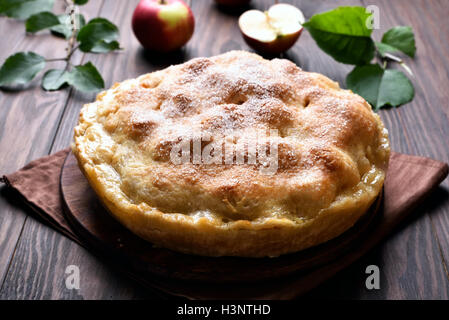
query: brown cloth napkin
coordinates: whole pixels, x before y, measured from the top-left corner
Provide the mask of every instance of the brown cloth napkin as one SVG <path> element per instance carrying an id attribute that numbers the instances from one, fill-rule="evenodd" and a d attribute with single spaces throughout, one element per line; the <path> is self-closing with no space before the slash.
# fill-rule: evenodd
<path id="1" fill-rule="evenodd" d="M 293 298 L 313 288 L 359 258 L 387 235 L 404 218 L 435 188 L 448 176 L 448 164 L 427 158 L 396 153 L 392 153 L 384 191 L 383 206 L 379 215 L 381 217 L 374 228 L 361 243 L 356 245 L 352 251 L 327 265 L 297 277 L 291 276 L 283 280 L 277 280 L 271 283 L 248 286 L 244 286 L 237 291 L 235 286 L 228 288 L 218 288 L 211 294 L 210 288 L 204 285 L 196 285 L 193 293 L 191 285 L 182 286 L 178 283 L 174 285 L 176 289 L 167 289 L 167 282 L 140 275 L 129 275 L 148 285 L 153 286 L 167 292 L 191 298 L 228 298 L 249 297 L 259 299 L 286 299 Z M 54 154 L 31 162 L 17 172 L 3 176 L 2 180 L 9 187 L 15 190 L 26 204 L 51 226 L 63 234 L 80 244 L 88 248 L 86 242 L 76 234 L 64 217 L 60 189 L 60 174 L 63 163 L 70 149 L 65 149 Z"/>

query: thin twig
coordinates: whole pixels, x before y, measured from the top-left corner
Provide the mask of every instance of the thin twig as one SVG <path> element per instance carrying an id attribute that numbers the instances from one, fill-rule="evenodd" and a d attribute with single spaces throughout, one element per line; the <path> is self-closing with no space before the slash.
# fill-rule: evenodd
<path id="1" fill-rule="evenodd" d="M 67 57 L 67 60 L 70 60 L 71 57 L 74 53 L 79 47 L 79 43 L 78 45 L 74 46 L 69 53 Z"/>
<path id="2" fill-rule="evenodd" d="M 402 59 L 396 56 L 389 53 L 385 53 L 384 56 L 384 58 L 386 58 L 394 61 L 400 63 L 404 62 L 403 61 Z"/>
<path id="3" fill-rule="evenodd" d="M 60 61 L 66 61 L 67 58 L 65 57 L 63 58 L 59 58 L 45 59 L 45 62 L 49 62 Z"/>
<path id="4" fill-rule="evenodd" d="M 72 32 L 70 37 L 68 41 L 68 45 L 66 49 L 67 52 L 66 61 L 67 62 L 64 70 L 68 70 L 71 65 L 70 60 L 73 54 L 78 48 L 80 46 L 75 46 L 77 29 L 76 26 L 76 21 L 75 6 L 74 2 L 70 0 L 66 0 L 66 3 L 68 7 L 69 11 L 71 27 L 72 27 Z"/>
<path id="5" fill-rule="evenodd" d="M 409 66 L 405 63 L 403 59 L 394 55 L 390 53 L 386 53 L 382 55 L 376 48 L 376 52 L 378 56 L 382 62 L 383 68 L 385 69 L 387 65 L 388 60 L 390 60 L 398 63 L 401 67 L 405 69 L 406 71 L 410 76 L 414 77 L 414 75 L 412 71 Z"/>
<path id="6" fill-rule="evenodd" d="M 405 62 L 400 62 L 402 63 L 398 63 L 411 75 L 409 76 L 414 77 L 414 75 L 412 71 Z"/>

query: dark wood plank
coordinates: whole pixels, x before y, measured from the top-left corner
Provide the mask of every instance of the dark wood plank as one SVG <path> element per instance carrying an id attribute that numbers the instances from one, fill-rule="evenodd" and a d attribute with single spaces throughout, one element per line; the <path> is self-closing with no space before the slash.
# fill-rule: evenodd
<path id="1" fill-rule="evenodd" d="M 26 215 L 19 211 L 14 212 L 8 205 L 2 196 L 0 199 L 0 250 L 0 288 L 9 265 L 10 259 L 14 251 L 15 246 L 25 219 Z M 0 30 L 11 30 L 4 35 L 5 39 L 5 43 L 15 43 L 14 50 L 24 42 L 25 36 L 23 28 L 23 23 L 10 19 L 2 18 L 0 20 Z M 2 103 L 2 107 L 0 110 L 0 116 L 3 118 L 7 113 L 8 106 L 4 101 L 5 97 L 3 92 L 0 92 L 0 98 Z M 6 138 L 6 121 L 1 120 L 0 123 L 0 137 L 5 137 L 5 138 L 0 138 L 0 142 Z M 16 166 L 14 162 L 10 164 L 6 163 L 7 158 L 2 155 L 1 157 L 2 161 L 0 164 L 1 171 L 10 169 L 7 166 Z M 13 51 L 5 50 L 0 50 L 0 61 L 4 61 Z M 12 170 L 21 167 L 19 162 L 18 167 L 14 167 Z M 2 153 L 6 151 L 4 148 Z M 6 141 L 4 143 L 6 147 Z"/>
<path id="2" fill-rule="evenodd" d="M 448 193 L 444 188 L 438 190 L 415 214 L 415 218 L 404 223 L 402 228 L 386 242 L 357 264 L 346 270 L 340 275 L 322 287 L 315 290 L 310 296 L 337 296 L 350 298 L 387 299 L 447 299 L 449 295 L 446 262 L 449 254 L 448 237 L 448 215 L 449 205 Z M 431 2 L 423 1 L 397 1 L 386 1 L 364 1 L 364 5 L 375 4 L 380 8 L 380 30 L 373 31 L 375 36 L 379 41 L 383 32 L 396 25 L 410 25 L 414 28 L 418 50 L 415 60 L 406 58 L 415 75 L 413 79 L 416 91 L 415 99 L 409 104 L 393 110 L 383 110 L 379 112 L 389 132 L 393 150 L 406 153 L 428 156 L 448 162 L 447 146 L 449 142 L 448 120 L 447 116 L 448 82 L 447 27 L 443 22 L 449 11 L 448 7 L 440 1 Z M 367 291 L 364 287 L 365 269 L 368 264 L 380 265 L 382 276 L 382 290 Z M 447 180 L 442 184 L 448 186 Z"/>
<path id="3" fill-rule="evenodd" d="M 407 58 L 411 65 L 415 76 L 412 80 L 415 84 L 416 92 L 415 98 L 412 103 L 401 108 L 401 126 L 393 129 L 395 134 L 399 130 L 404 131 L 411 153 L 431 157 L 448 162 L 449 154 L 447 147 L 449 143 L 449 110 L 448 105 L 449 93 L 447 89 L 449 84 L 448 51 L 449 29 L 447 25 L 443 23 L 449 13 L 449 8 L 445 1 L 434 1 L 431 6 L 427 1 L 414 1 L 414 6 L 406 1 L 396 1 L 392 7 L 390 2 L 383 0 L 378 2 L 379 9 L 386 14 L 383 15 L 384 22 L 382 26 L 383 31 L 397 24 L 411 25 L 415 31 L 418 52 L 414 60 Z M 444 272 L 447 278 L 447 262 L 449 258 L 449 205 L 448 178 L 443 183 L 443 187 L 434 194 L 428 208 L 424 208 L 421 212 L 427 216 L 433 237 L 442 259 Z M 427 237 L 424 241 L 433 241 Z M 446 295 L 449 294 L 446 284 Z"/>
<path id="4" fill-rule="evenodd" d="M 41 90 L 38 79 L 35 79 L 27 89 L 19 92 L 13 91 L 0 91 L 0 100 L 2 104 L 0 111 L 0 149 L 2 150 L 0 166 L 0 173 L 8 173 L 18 169 L 31 160 L 47 154 L 50 149 L 67 101 L 69 94 L 68 90 L 52 93 L 48 93 Z M 0 21 L 1 29 L 9 32 L 3 32 L 4 40 L 1 45 L 5 47 L 0 52 L 1 62 L 15 51 L 33 51 L 43 55 L 48 58 L 55 58 L 57 53 L 63 56 L 66 45 L 66 41 L 54 37 L 44 32 L 34 35 L 26 36 L 23 22 L 2 17 Z M 1 197 L 0 202 L 0 273 L 1 285 L 3 283 L 12 258 L 26 218 L 22 210 L 11 204 Z M 102 3 L 98 2 L 87 5 L 88 10 L 97 11 Z M 56 2 L 55 12 L 64 12 L 65 8 L 62 2 Z M 75 54 L 73 59 L 78 62 L 81 58 L 82 54 Z M 59 67 L 61 63 L 53 63 L 47 67 Z"/>
<path id="5" fill-rule="evenodd" d="M 400 1 L 384 15 L 385 27 L 389 27 L 395 24 L 409 24 L 415 29 L 418 52 L 417 56 L 414 60 L 408 59 L 415 75 L 413 80 L 416 90 L 416 95 L 414 101 L 408 105 L 403 107 L 401 115 L 403 120 L 402 127 L 406 130 L 408 143 L 412 153 L 432 157 L 449 163 L 449 93 L 447 89 L 449 85 L 449 70 L 448 66 L 449 58 L 449 27 L 444 22 L 449 13 L 449 8 L 446 1 L 432 1 L 432 5 L 426 1 L 416 1 L 412 7 L 407 1 Z M 449 178 L 443 182 L 443 186 L 435 196 L 433 207 L 425 210 L 428 214 L 445 266 L 447 275 L 449 256 Z M 386 10 L 390 6 L 388 1 L 381 0 L 378 5 L 381 10 Z M 398 23 L 391 17 L 399 16 Z M 406 22 L 404 17 L 409 17 Z"/>
<path id="6" fill-rule="evenodd" d="M 0 173 L 8 173 L 16 170 L 32 159 L 48 154 L 62 115 L 69 92 L 65 91 L 54 93 L 46 93 L 39 88 L 39 82 L 36 78 L 27 89 L 20 92 L 1 90 L 0 95 L 1 106 L 0 111 L 0 146 L 1 154 Z M 56 38 L 44 32 L 33 36 L 26 36 L 23 22 L 1 17 L 0 22 L 2 33 L 2 50 L 0 50 L 0 60 L 2 61 L 8 56 L 17 51 L 34 51 L 49 58 L 54 58 L 57 52 L 63 56 L 66 44 L 64 40 Z M 22 212 L 0 197 L 0 284 L 2 283 L 7 270 L 26 217 Z M 64 6 L 59 1 L 55 7 L 56 12 L 64 12 Z M 90 4 L 89 8 L 99 7 L 100 3 Z M 76 62 L 82 56 L 78 54 L 73 57 Z M 50 67 L 57 67 L 60 63 L 53 63 Z"/>
<path id="7" fill-rule="evenodd" d="M 0 100 L 2 104 L 0 111 L 0 145 L 2 152 L 0 167 L 0 172 L 4 173 L 18 169 L 25 163 L 29 157 L 26 153 L 31 149 L 27 147 L 26 142 L 29 138 L 22 128 L 30 126 L 30 120 L 23 114 L 28 112 L 28 108 L 32 114 L 34 107 L 30 106 L 33 96 L 38 89 L 34 90 L 30 87 L 28 99 L 20 101 L 16 93 L 10 92 L 0 91 Z M 26 216 L 22 212 L 15 210 L 2 198 L 0 198 L 0 262 L 0 287 L 5 274 L 8 267 L 10 258 L 13 253 L 14 249 Z M 38 43 L 36 40 L 25 36 L 25 30 L 23 22 L 3 17 L 0 20 L 0 30 L 9 30 L 3 34 L 5 44 L 12 44 L 11 48 L 8 48 L 0 51 L 0 61 L 3 61 L 14 52 L 33 49 Z M 11 150 L 10 146 L 14 137 L 19 141 L 24 140 L 25 144 L 19 149 Z M 49 36 L 40 36 L 48 40 Z M 47 99 L 49 106 L 53 104 Z M 51 132 L 55 133 L 55 127 Z M 46 130 L 42 130 L 44 136 Z M 44 149 L 44 154 L 48 149 Z"/>

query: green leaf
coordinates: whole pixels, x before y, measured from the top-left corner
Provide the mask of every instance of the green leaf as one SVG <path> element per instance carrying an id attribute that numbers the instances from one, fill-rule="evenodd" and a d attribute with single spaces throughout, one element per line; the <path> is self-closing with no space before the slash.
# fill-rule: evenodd
<path id="1" fill-rule="evenodd" d="M 36 32 L 59 24 L 60 23 L 57 16 L 50 12 L 42 12 L 33 15 L 27 19 L 25 24 L 27 33 L 28 32 Z"/>
<path id="2" fill-rule="evenodd" d="M 409 102 L 413 99 L 414 95 L 414 88 L 412 84 L 408 78 L 404 74 L 404 73 L 398 70 L 386 70 L 384 73 L 379 90 L 379 95 L 377 104 L 377 108 L 380 108 L 386 105 L 389 105 L 395 107 Z"/>
<path id="3" fill-rule="evenodd" d="M 68 73 L 67 78 L 69 84 L 73 86 L 78 90 L 85 92 L 97 91 L 104 88 L 104 82 L 100 74 L 92 63 L 90 61 L 84 65 L 77 66 L 72 70 Z"/>
<path id="4" fill-rule="evenodd" d="M 68 77 L 67 79 L 68 74 L 69 73 L 64 70 L 52 69 L 46 72 L 43 77 L 42 83 L 42 87 L 47 91 L 51 91 L 58 90 L 64 86 L 67 85 Z"/>
<path id="5" fill-rule="evenodd" d="M 0 0 L 0 14 L 10 17 L 18 19 L 24 20 L 37 13 L 45 11 L 52 11 L 54 0 Z"/>
<path id="6" fill-rule="evenodd" d="M 386 52 L 391 52 L 400 51 L 411 57 L 414 57 L 416 50 L 414 35 L 411 27 L 407 26 L 398 26 L 390 29 L 383 35 L 381 48 L 377 47 L 382 55 Z M 394 51 L 390 50 L 394 47 Z"/>
<path id="7" fill-rule="evenodd" d="M 110 25 L 112 27 L 118 28 L 112 23 L 112 22 L 105 18 L 97 17 L 92 19 L 89 22 L 89 24 L 98 23 L 102 23 Z"/>
<path id="8" fill-rule="evenodd" d="M 107 42 L 106 42 L 102 40 L 96 43 L 94 48 L 92 48 L 90 52 L 97 53 L 106 53 L 115 50 L 120 49 L 120 46 L 118 42 L 117 41 Z"/>
<path id="9" fill-rule="evenodd" d="M 74 0 L 74 3 L 77 5 L 83 5 L 87 3 L 89 1 L 87 0 Z"/>
<path id="10" fill-rule="evenodd" d="M 84 52 L 102 53 L 117 49 L 120 47 L 117 41 L 119 33 L 118 28 L 114 24 L 107 20 L 103 18 L 95 18 L 83 27 L 79 32 L 77 38 L 78 42 L 80 42 L 80 49 Z"/>
<path id="11" fill-rule="evenodd" d="M 64 70 L 53 69 L 46 72 L 43 78 L 42 86 L 45 90 L 50 91 L 58 90 L 69 84 L 73 86 L 78 90 L 85 92 L 97 91 L 104 88 L 104 82 L 101 76 L 95 67 L 90 61 L 84 65 L 75 66 L 73 70 L 68 72 Z"/>
<path id="12" fill-rule="evenodd" d="M 330 11 L 313 15 L 304 25 L 308 30 L 321 49 L 338 61 L 347 64 L 361 65 L 370 62 L 374 56 L 375 50 L 374 42 L 371 38 L 372 30 L 367 27 L 367 21 L 371 14 L 366 12 L 365 8 L 361 7 L 339 7 Z"/>
<path id="13" fill-rule="evenodd" d="M 39 55 L 32 52 L 19 52 L 7 58 L 5 62 L 0 69 L 0 86 L 11 85 L 16 85 L 25 84 L 31 81 L 36 75 L 39 72 L 45 67 L 45 58 Z"/>
<path id="14" fill-rule="evenodd" d="M 375 45 L 381 56 L 384 58 L 386 53 L 394 53 L 399 51 L 398 49 L 387 44 L 386 44 L 379 42 L 375 42 Z"/>
<path id="15" fill-rule="evenodd" d="M 348 75 L 346 79 L 346 83 L 347 87 L 364 98 L 366 100 L 375 108 L 377 107 L 378 94 L 381 80 L 383 75 L 384 71 L 377 63 L 372 65 L 368 65 L 355 67 Z"/>
<path id="16" fill-rule="evenodd" d="M 348 75 L 346 79 L 347 87 L 364 98 L 377 110 L 385 106 L 391 106 L 396 107 L 411 101 L 414 96 L 414 89 L 412 84 L 408 78 L 399 70 L 384 70 L 377 64 L 372 65 L 356 66 Z"/>
<path id="17" fill-rule="evenodd" d="M 53 34 L 68 39 L 71 37 L 72 33 L 72 27 L 70 21 L 70 16 L 65 14 L 58 16 L 59 24 L 55 26 L 50 29 Z M 80 14 L 76 14 L 75 16 L 75 20 L 77 28 L 80 29 L 85 25 L 85 20 L 84 16 Z"/>

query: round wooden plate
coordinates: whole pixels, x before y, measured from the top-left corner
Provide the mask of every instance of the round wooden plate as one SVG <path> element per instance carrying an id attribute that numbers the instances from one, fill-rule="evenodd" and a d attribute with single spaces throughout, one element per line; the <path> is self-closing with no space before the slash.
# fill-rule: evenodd
<path id="1" fill-rule="evenodd" d="M 365 215 L 349 230 L 340 236 L 321 245 L 292 254 L 285 255 L 275 258 L 207 257 L 183 254 L 166 249 L 157 247 L 133 234 L 114 219 L 102 205 L 80 170 L 74 155 L 70 152 L 64 164 L 61 175 L 61 187 L 65 208 L 66 217 L 80 237 L 84 239 L 99 252 L 115 259 L 129 268 L 128 272 L 147 273 L 170 278 L 220 283 L 233 281 L 240 282 L 249 282 L 284 276 L 294 273 L 309 270 L 327 263 L 351 249 L 351 245 L 366 232 L 373 220 L 381 202 L 379 198 Z"/>

